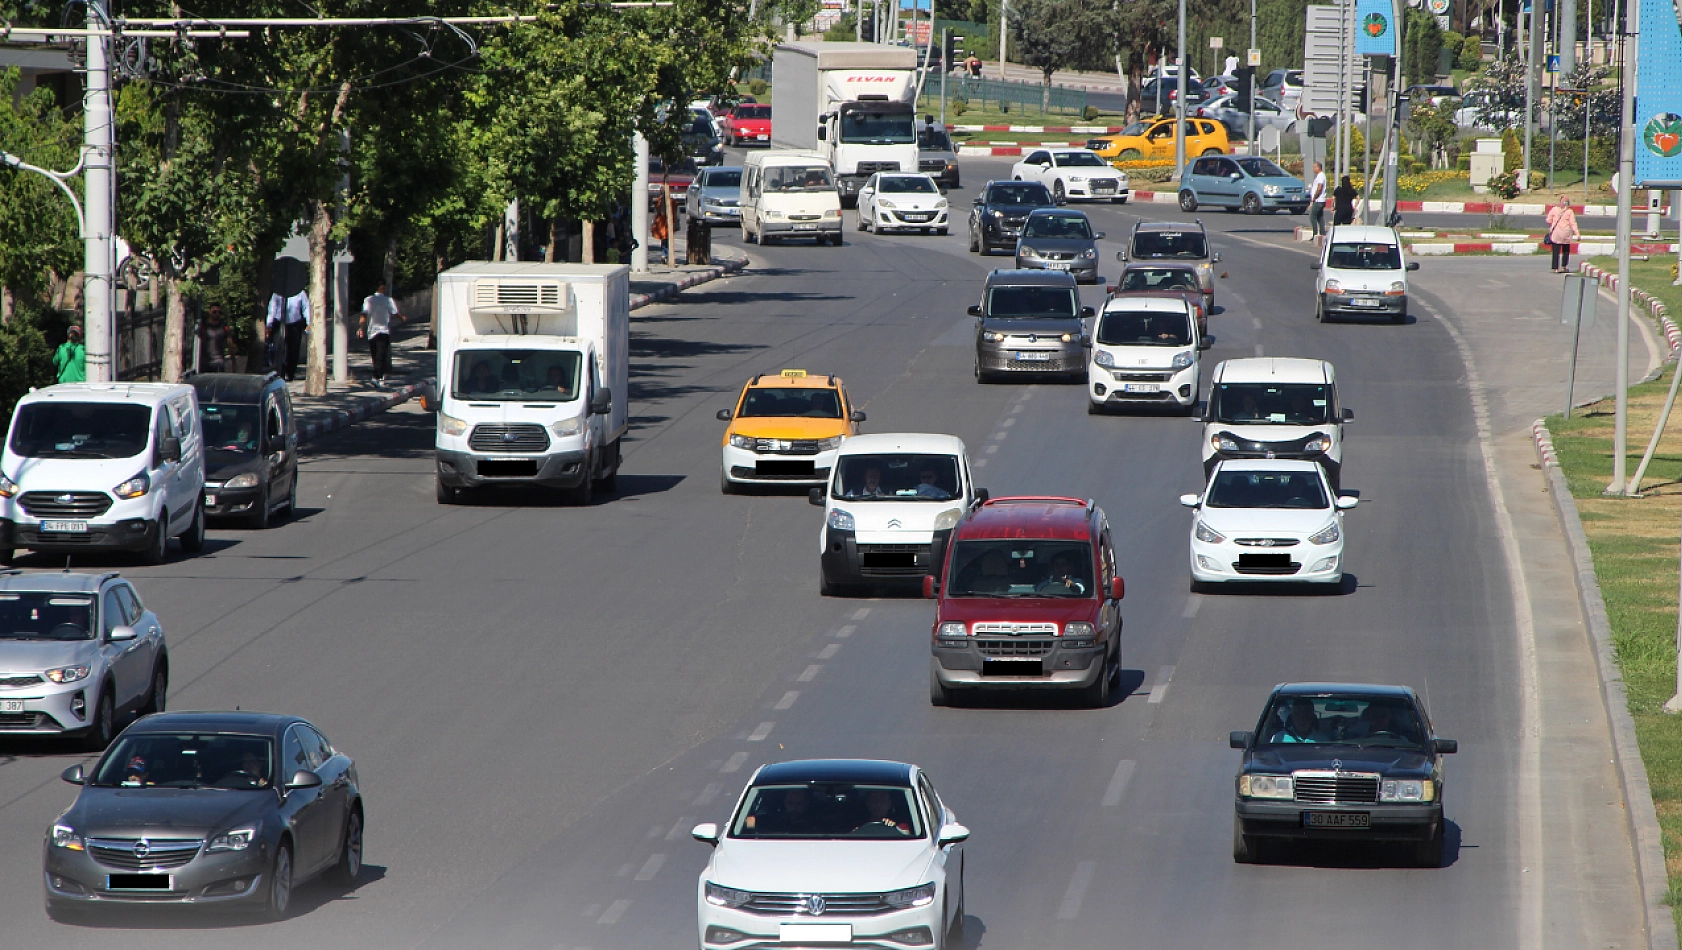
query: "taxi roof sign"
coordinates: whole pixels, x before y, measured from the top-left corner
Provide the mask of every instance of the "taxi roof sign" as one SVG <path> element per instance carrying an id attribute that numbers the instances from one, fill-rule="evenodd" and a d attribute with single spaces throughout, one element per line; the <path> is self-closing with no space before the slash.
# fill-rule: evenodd
<path id="1" fill-rule="evenodd" d="M 783 369 L 780 374 L 783 378 L 804 378 L 808 375 L 807 371 L 800 369 Z"/>

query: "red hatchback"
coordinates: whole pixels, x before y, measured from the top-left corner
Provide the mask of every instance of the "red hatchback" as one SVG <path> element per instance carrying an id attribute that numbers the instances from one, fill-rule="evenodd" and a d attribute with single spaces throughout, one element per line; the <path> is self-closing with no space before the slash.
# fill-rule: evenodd
<path id="1" fill-rule="evenodd" d="M 1087 706 L 1106 707 L 1120 676 L 1120 607 L 1125 585 L 1117 573 L 1110 528 L 1103 512 L 1090 500 L 1061 497 L 1017 496 L 994 498 L 971 508 L 953 531 L 939 576 L 925 578 L 925 595 L 937 599 L 937 612 L 931 635 L 930 701 L 936 706 L 951 705 L 959 691 L 975 689 L 1076 689 Z"/>
<path id="2" fill-rule="evenodd" d="M 722 119 L 722 135 L 727 145 L 734 146 L 751 143 L 769 145 L 771 130 L 771 106 L 767 104 L 741 103 Z"/>

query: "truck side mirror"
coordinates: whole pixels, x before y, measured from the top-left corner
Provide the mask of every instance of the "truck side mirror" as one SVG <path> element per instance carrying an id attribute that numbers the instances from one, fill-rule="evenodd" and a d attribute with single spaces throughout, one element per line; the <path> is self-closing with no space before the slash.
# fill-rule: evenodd
<path id="1" fill-rule="evenodd" d="M 1123 578 L 1118 576 L 1111 579 L 1111 586 L 1110 595 L 1112 600 L 1122 600 L 1125 596 L 1125 583 Z"/>
<path id="2" fill-rule="evenodd" d="M 808 493 L 808 500 L 811 505 L 821 507 L 825 505 L 824 492 L 824 488 L 820 486 L 813 486 Z"/>
<path id="3" fill-rule="evenodd" d="M 165 462 L 175 462 L 181 460 L 181 443 L 178 437 L 172 435 L 163 437 L 158 443 L 158 457 Z"/>
<path id="4" fill-rule="evenodd" d="M 1353 422 L 1355 417 L 1352 409 L 1344 408 L 1340 412 L 1340 422 Z"/>
<path id="5" fill-rule="evenodd" d="M 824 126 L 820 125 L 817 130 L 817 139 L 820 141 L 827 141 L 827 130 Z"/>
<path id="6" fill-rule="evenodd" d="M 589 412 L 593 415 L 605 415 L 611 410 L 612 402 L 611 392 L 607 390 L 600 390 L 592 396 L 589 406 Z"/>
<path id="7" fill-rule="evenodd" d="M 937 583 L 935 578 L 931 575 L 924 575 L 922 582 L 922 590 L 924 598 L 928 599 L 932 599 L 936 596 L 937 588 Z"/>
<path id="8" fill-rule="evenodd" d="M 1118 251 L 1116 254 L 1116 261 L 1125 263 L 1127 260 L 1127 256 L 1125 252 Z"/>
<path id="9" fill-rule="evenodd" d="M 1247 747 L 1251 739 L 1252 735 L 1249 731 L 1233 731 L 1229 733 L 1229 746 L 1233 749 L 1243 749 Z"/>
<path id="10" fill-rule="evenodd" d="M 1411 271 L 1418 271 L 1420 268 L 1420 263 L 1416 261 L 1407 262 L 1406 270 Z"/>

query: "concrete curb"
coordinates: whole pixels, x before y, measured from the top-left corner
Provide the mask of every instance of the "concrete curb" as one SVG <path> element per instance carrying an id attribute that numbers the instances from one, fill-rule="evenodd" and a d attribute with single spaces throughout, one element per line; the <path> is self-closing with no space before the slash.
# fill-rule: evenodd
<path id="1" fill-rule="evenodd" d="M 1635 849 L 1636 867 L 1641 888 L 1648 950 L 1678 950 L 1678 936 L 1674 919 L 1667 901 L 1669 887 L 1660 828 L 1648 778 L 1640 752 L 1624 682 L 1616 660 L 1608 613 L 1594 570 L 1592 555 L 1575 501 L 1568 488 L 1544 419 L 1533 424 L 1533 438 L 1575 570 L 1578 591 L 1600 680 L 1601 694 L 1609 719 L 1625 811 Z"/>
<path id="2" fill-rule="evenodd" d="M 1669 317 L 1666 305 L 1650 294 L 1632 286 L 1630 292 L 1632 300 L 1645 307 L 1663 332 L 1669 345 L 1670 353 L 1674 356 L 1682 347 L 1682 331 Z M 1617 275 L 1595 265 L 1585 263 L 1580 266 L 1580 271 L 1584 276 L 1596 279 L 1599 284 L 1615 291 L 1618 285 Z"/>
<path id="3" fill-rule="evenodd" d="M 421 381 L 404 386 L 384 395 L 363 397 L 361 403 L 352 408 L 324 410 L 299 415 L 298 434 L 301 445 L 365 420 L 414 398 L 426 383 L 434 382 L 433 376 Z M 745 258 L 724 259 L 719 265 L 692 274 L 677 283 L 650 294 L 631 295 L 630 310 L 636 310 L 673 297 L 682 291 L 725 275 L 740 272 L 749 261 Z"/>
<path id="4" fill-rule="evenodd" d="M 1546 246 L 1537 241 L 1511 240 L 1495 240 L 1482 242 L 1407 242 L 1410 252 L 1424 256 L 1442 256 L 1471 253 L 1492 253 L 1526 255 L 1546 251 Z M 1580 242 L 1572 246 L 1573 253 L 1585 256 L 1609 255 L 1616 253 L 1617 245 L 1611 241 Z M 1675 253 L 1678 248 L 1675 244 L 1639 244 L 1630 246 L 1633 253 L 1644 254 Z"/>
<path id="5" fill-rule="evenodd" d="M 969 132 L 1002 132 L 1048 134 L 1114 134 L 1124 131 L 1125 127 L 1095 126 L 1022 126 L 1000 125 L 974 125 L 948 124 L 948 131 Z"/>

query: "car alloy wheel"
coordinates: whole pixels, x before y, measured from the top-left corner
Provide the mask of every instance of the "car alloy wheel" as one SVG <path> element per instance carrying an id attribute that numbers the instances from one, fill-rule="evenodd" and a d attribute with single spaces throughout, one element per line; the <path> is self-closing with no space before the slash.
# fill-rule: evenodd
<path id="1" fill-rule="evenodd" d="M 293 885 L 293 871 L 291 847 L 286 843 L 281 843 L 277 848 L 271 872 L 267 899 L 264 908 L 264 916 L 271 921 L 278 921 L 285 918 L 289 909 Z"/>
<path id="2" fill-rule="evenodd" d="M 363 816 L 360 810 L 353 810 L 347 820 L 344 832 L 344 838 L 338 862 L 328 871 L 328 880 L 334 885 L 347 888 L 354 886 L 361 873 L 363 856 L 364 838 Z"/>
<path id="3" fill-rule="evenodd" d="M 168 680 L 169 676 L 167 658 L 161 658 L 154 669 L 150 688 L 147 700 L 141 709 L 142 715 L 165 712 L 167 707 Z"/>
<path id="4" fill-rule="evenodd" d="M 1062 182 L 1059 180 L 1054 183 L 1053 194 L 1054 203 L 1061 206 L 1067 203 L 1066 193 Z"/>
<path id="5" fill-rule="evenodd" d="M 270 525 L 270 507 L 269 488 L 265 485 L 261 491 L 252 511 L 249 523 L 251 528 L 259 530 L 267 529 Z"/>
<path id="6" fill-rule="evenodd" d="M 94 721 L 84 736 L 82 742 L 83 747 L 90 752 L 102 751 L 110 744 L 114 732 L 115 710 L 114 701 L 109 689 L 102 686 L 95 704 Z"/>
<path id="7" fill-rule="evenodd" d="M 1179 205 L 1182 211 L 1189 212 L 1193 212 L 1197 209 L 1198 203 L 1194 194 L 1190 190 L 1180 191 L 1179 198 Z"/>
<path id="8" fill-rule="evenodd" d="M 165 510 L 161 512 L 154 526 L 154 535 L 147 550 L 141 556 L 142 562 L 149 565 L 158 565 L 164 563 L 167 558 L 168 532 L 169 513 Z"/>
<path id="9" fill-rule="evenodd" d="M 194 515 L 188 529 L 180 538 L 183 551 L 189 553 L 196 553 L 202 551 L 205 541 L 205 513 L 202 495 L 195 504 Z"/>
<path id="10" fill-rule="evenodd" d="M 1252 215 L 1259 215 L 1262 210 L 1261 204 L 1259 198 L 1253 193 L 1249 193 L 1244 196 L 1242 205 L 1242 209 L 1245 214 Z"/>

